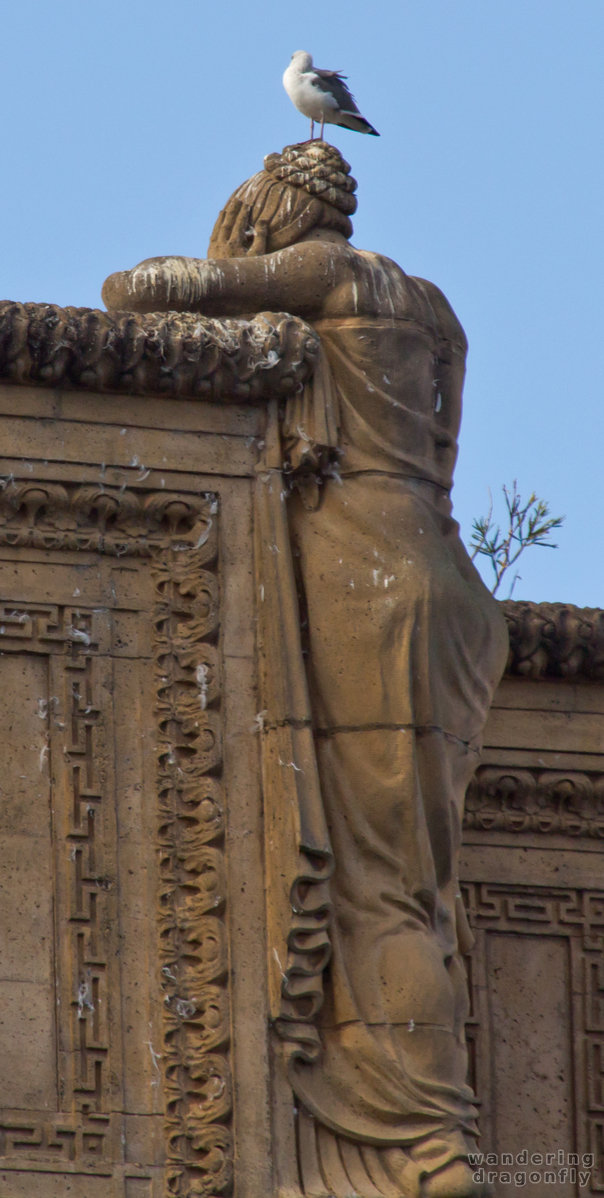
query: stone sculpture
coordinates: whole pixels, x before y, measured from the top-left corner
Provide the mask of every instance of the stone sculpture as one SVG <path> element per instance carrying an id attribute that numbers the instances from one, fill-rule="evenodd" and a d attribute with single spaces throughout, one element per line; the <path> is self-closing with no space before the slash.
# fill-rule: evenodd
<path id="1" fill-rule="evenodd" d="M 284 1045 L 295 1103 L 301 1188 L 305 1194 L 368 1198 L 469 1198 L 483 1193 L 466 1157 L 475 1148 L 476 1112 L 466 1078 L 467 987 L 461 955 L 471 944 L 456 878 L 464 793 L 475 768 L 488 705 L 506 661 L 505 622 L 462 547 L 449 499 L 460 417 L 466 343 L 462 328 L 442 293 L 433 284 L 407 276 L 394 262 L 349 246 L 356 185 L 338 151 L 319 140 L 267 156 L 264 170 L 236 190 L 216 222 L 207 260 L 159 257 L 109 277 L 102 293 L 108 308 L 142 313 L 168 310 L 247 319 L 268 308 L 303 318 L 319 335 L 321 344 L 312 381 L 283 403 L 269 399 L 265 443 L 258 471 L 256 518 L 261 671 L 268 914 L 273 1024 Z"/>

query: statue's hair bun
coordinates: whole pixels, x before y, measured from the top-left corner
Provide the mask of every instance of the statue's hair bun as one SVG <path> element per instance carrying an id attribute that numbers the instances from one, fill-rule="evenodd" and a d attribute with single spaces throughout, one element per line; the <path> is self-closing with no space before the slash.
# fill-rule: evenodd
<path id="1" fill-rule="evenodd" d="M 319 140 L 284 147 L 282 154 L 272 153 L 264 158 L 264 168 L 271 176 L 322 200 L 348 216 L 354 213 L 357 207 L 356 190 L 357 182 L 350 174 L 350 166 L 342 157 L 336 148 Z"/>

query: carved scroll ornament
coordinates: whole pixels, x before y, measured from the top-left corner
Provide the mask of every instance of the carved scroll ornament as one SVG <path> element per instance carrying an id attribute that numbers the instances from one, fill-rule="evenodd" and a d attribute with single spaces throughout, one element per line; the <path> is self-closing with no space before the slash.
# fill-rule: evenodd
<path id="1" fill-rule="evenodd" d="M 229 1192 L 232 1178 L 231 1089 L 229 1053 L 228 953 L 224 912 L 226 893 L 224 850 L 224 808 L 219 774 L 222 758 L 220 712 L 216 709 L 221 691 L 219 657 L 215 641 L 218 630 L 218 581 L 212 564 L 216 554 L 215 528 L 208 509 L 208 539 L 200 538 L 183 552 L 174 544 L 155 559 L 152 571 L 155 585 L 154 636 L 158 729 L 158 781 L 160 824 L 160 952 L 164 1008 L 164 1069 L 166 1105 L 167 1164 L 167 1193 L 180 1198 Z"/>
<path id="2" fill-rule="evenodd" d="M 16 481 L 10 478 L 0 491 L 0 543 L 14 547 L 27 545 L 43 549 L 89 550 L 119 556 L 126 553 L 149 558 L 169 538 L 184 537 L 187 548 L 191 528 L 199 517 L 205 516 L 213 501 L 212 497 L 183 495 L 160 492 L 148 493 L 101 485 L 58 484 L 41 481 Z M 200 536 L 208 537 L 213 523 L 210 517 L 208 527 L 204 523 Z"/>
<path id="3" fill-rule="evenodd" d="M 501 830 L 526 833 L 557 834 L 574 837 L 598 839 L 604 838 L 604 776 L 599 773 L 589 773 L 569 770 L 561 771 L 504 767 L 482 766 L 477 771 L 466 793 L 464 827 L 469 830 L 488 831 Z"/>

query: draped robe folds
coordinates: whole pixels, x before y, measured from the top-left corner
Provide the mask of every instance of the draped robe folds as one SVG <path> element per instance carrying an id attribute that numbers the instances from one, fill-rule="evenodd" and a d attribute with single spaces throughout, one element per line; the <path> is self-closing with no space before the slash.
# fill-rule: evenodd
<path id="1" fill-rule="evenodd" d="M 459 952 L 468 948 L 469 933 L 458 892 L 457 867 L 464 793 L 475 767 L 488 707 L 508 650 L 504 621 L 465 552 L 452 516 L 449 495 L 455 458 L 466 345 L 462 328 L 439 290 L 421 280 L 405 279 L 406 305 L 390 318 L 357 316 L 315 321 L 323 348 L 313 390 L 271 418 L 257 489 L 257 547 L 259 569 L 269 929 L 273 1018 L 288 1049 L 290 1082 L 302 1108 L 327 1130 L 365 1145 L 414 1147 L 431 1136 L 475 1133 L 475 1111 L 466 1076 L 467 986 Z M 287 497 L 281 469 L 288 456 L 295 483 Z M 383 260 L 367 255 L 370 270 L 388 270 Z"/>

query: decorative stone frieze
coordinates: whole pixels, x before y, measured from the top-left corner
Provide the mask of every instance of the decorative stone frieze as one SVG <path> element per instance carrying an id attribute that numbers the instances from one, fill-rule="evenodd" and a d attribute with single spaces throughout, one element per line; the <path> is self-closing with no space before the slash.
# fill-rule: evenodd
<path id="1" fill-rule="evenodd" d="M 561 603 L 536 603 L 509 600 L 502 603 L 502 608 L 507 621 L 510 640 L 510 654 L 506 672 L 529 678 L 557 677 L 570 679 L 580 677 L 602 680 L 604 676 L 604 613 L 601 609 L 583 608 Z"/>
<path id="2" fill-rule="evenodd" d="M 320 344 L 316 333 L 302 321 L 286 314 L 261 313 L 248 320 L 213 320 L 193 313 L 171 312 L 154 314 L 110 313 L 94 309 L 0 301 L 0 380 L 84 389 L 237 401 L 281 397 L 298 389 L 311 375 Z"/>

